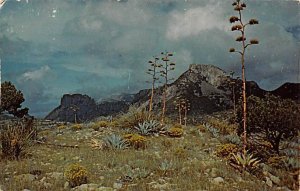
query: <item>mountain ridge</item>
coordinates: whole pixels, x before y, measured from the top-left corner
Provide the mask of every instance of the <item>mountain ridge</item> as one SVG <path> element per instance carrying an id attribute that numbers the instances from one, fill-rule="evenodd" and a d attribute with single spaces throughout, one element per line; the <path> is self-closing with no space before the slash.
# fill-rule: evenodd
<path id="1" fill-rule="evenodd" d="M 167 85 L 166 97 L 167 107 L 167 114 L 172 114 L 175 110 L 175 102 L 178 96 L 183 97 L 189 101 L 191 106 L 190 111 L 191 114 L 210 114 L 214 112 L 228 109 L 232 107 L 233 103 L 232 85 L 234 82 L 235 90 L 235 96 L 237 100 L 241 94 L 242 81 L 239 79 L 232 79 L 225 71 L 218 67 L 213 65 L 191 64 L 188 70 L 183 73 L 173 82 Z M 85 121 L 91 120 L 100 116 L 115 115 L 118 113 L 127 111 L 130 105 L 134 105 L 139 106 L 144 105 L 148 105 L 151 89 L 145 89 L 133 94 L 123 94 L 106 99 L 96 103 L 93 99 L 86 95 L 76 94 L 66 94 L 62 97 L 60 106 L 57 107 L 46 116 L 45 119 L 66 121 L 73 122 L 75 113 L 69 110 L 72 104 L 81 108 L 77 111 L 78 119 Z M 300 103 L 300 83 L 286 83 L 274 90 L 270 91 L 263 90 L 255 81 L 247 81 L 246 85 L 247 95 L 254 95 L 260 97 L 262 97 L 268 93 L 285 98 L 283 99 L 289 98 L 294 100 L 298 103 Z M 163 87 L 157 87 L 155 90 L 155 94 L 153 99 L 154 111 L 159 111 L 161 107 L 161 103 L 163 91 Z"/>

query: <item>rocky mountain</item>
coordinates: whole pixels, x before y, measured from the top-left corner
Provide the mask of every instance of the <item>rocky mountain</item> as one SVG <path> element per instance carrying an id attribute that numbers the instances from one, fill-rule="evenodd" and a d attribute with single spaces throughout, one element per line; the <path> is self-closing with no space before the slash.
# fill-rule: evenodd
<path id="1" fill-rule="evenodd" d="M 236 100 L 240 97 L 241 93 L 242 81 L 237 79 L 230 78 L 226 72 L 216 66 L 210 65 L 206 65 L 192 64 L 187 71 L 182 74 L 177 80 L 167 86 L 166 96 L 167 104 L 167 114 L 171 114 L 175 112 L 175 103 L 178 99 L 178 97 L 185 98 L 190 104 L 190 114 L 209 114 L 218 111 L 225 110 L 232 107 L 233 101 L 233 87 Z M 110 99 L 102 100 L 101 102 L 97 103 L 87 95 L 74 94 L 74 95 L 65 94 L 61 100 L 61 105 L 52 111 L 45 119 L 74 122 L 75 112 L 79 121 L 86 121 L 101 116 L 113 115 L 127 110 L 131 104 L 139 106 L 148 104 L 150 96 L 150 90 L 140 90 L 137 94 L 123 94 L 118 96 L 114 96 Z M 290 98 L 299 102 L 300 92 L 300 84 L 287 83 L 273 91 L 267 91 L 260 88 L 256 82 L 252 81 L 248 81 L 246 84 L 247 88 L 247 95 L 254 95 L 260 97 L 264 96 L 267 92 L 285 98 Z M 154 104 L 154 110 L 158 111 L 162 106 L 161 101 L 162 99 L 163 87 L 156 88 L 153 102 Z M 76 112 L 74 110 L 74 105 L 78 108 Z"/>
<path id="2" fill-rule="evenodd" d="M 166 96 L 167 104 L 167 113 L 170 113 L 174 112 L 175 106 L 174 102 L 179 98 L 176 97 L 186 98 L 190 104 L 190 113 L 199 114 L 204 113 L 208 114 L 210 113 L 227 109 L 231 107 L 233 103 L 232 99 L 233 95 L 233 91 L 232 90 L 234 84 L 235 88 L 236 100 L 241 94 L 241 90 L 242 80 L 231 79 L 222 69 L 212 65 L 204 65 L 192 64 L 187 71 L 182 74 L 179 78 L 167 87 L 167 92 Z M 260 97 L 264 95 L 267 91 L 261 89 L 255 82 L 250 81 L 246 83 L 247 89 L 247 94 L 255 95 Z M 150 95 L 150 90 L 142 90 L 137 94 L 133 100 L 134 103 L 141 104 L 149 99 Z M 160 102 L 163 90 L 162 88 L 158 88 L 155 92 L 154 101 L 155 108 L 160 108 L 161 104 Z"/>
<path id="3" fill-rule="evenodd" d="M 61 104 L 47 115 L 45 119 L 60 121 L 74 122 L 76 117 L 76 121 L 83 122 L 88 121 L 93 119 L 99 116 L 106 116 L 116 114 L 116 113 L 128 110 L 129 106 L 128 102 L 120 101 L 113 101 L 111 102 L 105 101 L 97 104 L 92 98 L 86 95 L 76 94 L 65 94 L 61 99 Z"/>

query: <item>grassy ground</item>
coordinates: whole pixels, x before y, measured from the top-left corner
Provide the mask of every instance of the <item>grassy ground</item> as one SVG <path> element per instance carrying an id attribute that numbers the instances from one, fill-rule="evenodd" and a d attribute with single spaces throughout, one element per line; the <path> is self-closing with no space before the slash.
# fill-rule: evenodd
<path id="1" fill-rule="evenodd" d="M 0 164 L 0 184 L 5 190 L 16 191 L 24 189 L 37 190 L 70 190 L 70 188 L 63 188 L 66 180 L 62 175 L 69 164 L 78 163 L 87 169 L 88 173 L 88 183 L 94 183 L 106 187 L 113 187 L 116 182 L 122 182 L 122 188 L 118 190 L 134 190 L 138 191 L 149 190 L 213 190 L 217 191 L 232 190 L 273 190 L 260 179 L 248 173 L 242 174 L 227 164 L 226 160 L 216 157 L 215 152 L 216 146 L 221 144 L 217 138 L 212 137 L 210 133 L 206 132 L 200 132 L 197 126 L 192 126 L 184 127 L 184 135 L 179 138 L 172 138 L 164 135 L 156 136 L 147 136 L 147 148 L 138 150 L 131 148 L 123 150 L 105 150 L 92 148 L 91 143 L 92 139 L 100 140 L 111 133 L 123 135 L 129 132 L 119 127 L 111 128 L 101 128 L 97 131 L 84 125 L 82 129 L 76 131 L 70 126 L 61 129 L 57 128 L 40 130 L 39 135 L 45 137 L 45 144 L 34 144 L 29 149 L 26 156 L 17 161 L 12 161 L 1 159 Z M 37 174 L 36 179 L 30 180 L 19 178 L 24 174 Z M 225 182 L 217 183 L 213 180 L 217 177 L 222 177 Z M 53 176 L 53 172 L 58 172 L 57 177 Z M 76 145 L 76 148 L 67 147 Z M 131 179 L 126 181 L 126 177 Z"/>

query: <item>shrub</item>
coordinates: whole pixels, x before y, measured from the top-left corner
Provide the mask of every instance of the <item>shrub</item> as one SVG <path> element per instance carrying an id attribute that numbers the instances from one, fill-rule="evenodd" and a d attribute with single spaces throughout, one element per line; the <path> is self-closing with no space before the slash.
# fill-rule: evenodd
<path id="1" fill-rule="evenodd" d="M 219 145 L 216 150 L 216 155 L 220 157 L 224 157 L 226 158 L 230 156 L 232 154 L 234 154 L 238 152 L 238 148 L 237 145 L 235 145 L 230 143 L 228 144 Z"/>
<path id="2" fill-rule="evenodd" d="M 175 127 L 171 127 L 168 131 L 168 135 L 171 137 L 180 137 L 183 135 L 183 131 L 184 132 L 182 128 Z"/>
<path id="3" fill-rule="evenodd" d="M 11 159 L 19 159 L 19 158 L 24 152 L 30 144 L 31 140 L 36 137 L 37 132 L 35 127 L 33 124 L 32 120 L 26 121 L 28 120 L 21 120 L 0 128 L 0 134 L 1 148 L 3 156 L 8 158 Z"/>
<path id="4" fill-rule="evenodd" d="M 129 108 L 128 112 L 118 117 L 117 118 L 116 123 L 117 121 L 118 125 L 124 128 L 134 128 L 136 125 L 137 127 L 139 123 L 142 123 L 147 120 L 149 115 L 148 114 L 144 108 L 138 108 L 133 106 Z"/>
<path id="5" fill-rule="evenodd" d="M 206 131 L 206 127 L 205 129 L 204 125 L 200 124 L 202 125 L 198 125 L 197 128 L 198 128 L 200 132 L 205 133 Z"/>
<path id="6" fill-rule="evenodd" d="M 285 139 L 296 137 L 299 130 L 300 122 L 300 107 L 296 103 L 291 100 L 287 99 L 282 99 L 278 97 L 267 94 L 263 99 L 253 96 L 248 97 L 247 102 L 247 116 L 247 132 L 250 137 L 252 133 L 253 134 L 258 133 L 262 134 L 264 139 L 268 141 L 272 144 L 272 149 L 278 153 L 279 153 L 280 140 Z M 239 127 L 238 132 L 240 135 L 243 131 L 242 117 L 242 110 L 241 105 L 237 111 L 237 122 L 239 122 Z"/>
<path id="7" fill-rule="evenodd" d="M 228 122 L 220 120 L 216 118 L 214 118 L 212 117 L 208 119 L 208 124 L 209 124 L 220 131 L 220 133 L 224 135 L 229 134 L 235 133 L 237 129 L 237 126 L 234 124 L 229 124 Z"/>
<path id="8" fill-rule="evenodd" d="M 68 166 L 65 171 L 64 174 L 67 180 L 68 180 L 71 187 L 75 187 L 80 185 L 82 184 L 86 184 L 88 179 L 88 171 L 82 166 L 76 163 Z"/>
<path id="9" fill-rule="evenodd" d="M 128 144 L 127 144 L 126 140 L 124 140 L 121 136 L 113 134 L 108 136 L 103 139 L 105 148 L 112 149 L 124 149 L 128 148 Z"/>
<path id="10" fill-rule="evenodd" d="M 18 108 L 21 108 L 21 103 L 25 101 L 24 96 L 23 98 L 23 93 L 15 88 L 15 86 L 10 82 L 9 82 L 6 81 L 1 84 L 1 96 L 0 113 L 4 112 L 2 111 L 7 111 L 8 113 L 20 118 L 28 114 L 28 108 L 20 109 Z"/>
<path id="11" fill-rule="evenodd" d="M 280 168 L 284 167 L 285 163 L 285 161 L 286 157 L 282 156 L 271 156 L 273 157 L 269 157 L 267 161 L 267 164 L 275 168 Z"/>
<path id="12" fill-rule="evenodd" d="M 72 130 L 77 131 L 77 130 L 81 130 L 83 128 L 82 124 L 75 124 L 71 126 Z"/>
<path id="13" fill-rule="evenodd" d="M 179 158 L 184 159 L 188 157 L 188 153 L 186 149 L 182 147 L 177 147 L 174 151 L 174 155 Z"/>
<path id="14" fill-rule="evenodd" d="M 65 125 L 60 125 L 56 128 L 59 130 L 65 129 L 67 126 Z"/>
<path id="15" fill-rule="evenodd" d="M 145 149 L 146 147 L 146 142 L 147 142 L 145 137 L 137 134 L 127 134 L 123 136 L 125 137 L 124 138 L 128 144 L 136 149 Z"/>
<path id="16" fill-rule="evenodd" d="M 91 128 L 95 130 L 96 131 L 97 131 L 101 128 L 106 128 L 110 126 L 110 122 L 106 121 L 99 121 L 94 123 L 93 123 L 89 125 L 90 127 Z"/>

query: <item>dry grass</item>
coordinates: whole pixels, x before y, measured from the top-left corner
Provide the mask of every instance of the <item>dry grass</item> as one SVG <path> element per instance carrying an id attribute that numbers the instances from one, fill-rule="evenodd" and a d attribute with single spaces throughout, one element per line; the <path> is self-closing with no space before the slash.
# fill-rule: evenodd
<path id="1" fill-rule="evenodd" d="M 260 179 L 248 174 L 240 174 L 222 160 L 214 155 L 215 147 L 221 143 L 215 138 L 213 138 L 207 133 L 200 132 L 198 127 L 183 127 L 184 135 L 179 138 L 172 138 L 167 136 L 147 137 L 147 148 L 138 150 L 132 148 L 121 150 L 104 150 L 92 148 L 91 143 L 92 139 L 96 139 L 100 140 L 107 135 L 113 133 L 123 136 L 128 132 L 123 128 L 104 128 L 101 132 L 92 130 L 94 129 L 84 127 L 77 131 L 73 131 L 71 126 L 62 129 L 44 130 L 40 132 L 40 136 L 45 136 L 47 140 L 46 143 L 54 143 L 60 145 L 78 145 L 80 148 L 73 148 L 60 146 L 41 144 L 37 144 L 30 148 L 30 156 L 19 161 L 0 160 L 0 166 L 3 173 L 0 173 L 0 185 L 2 185 L 9 191 L 21 190 L 25 188 L 32 190 L 64 190 L 65 179 L 55 180 L 47 180 L 52 185 L 47 188 L 40 184 L 42 178 L 46 176 L 46 173 L 57 172 L 63 173 L 69 164 L 77 163 L 85 167 L 88 172 L 88 182 L 99 184 L 106 187 L 113 187 L 113 184 L 118 180 L 128 176 L 132 178 L 131 182 L 124 183 L 124 190 L 136 190 L 140 191 L 149 190 L 160 190 L 158 186 L 166 186 L 165 190 L 249 190 L 267 190 L 267 186 Z M 33 170 L 41 172 L 36 181 L 27 182 L 25 181 L 17 182 L 15 176 L 32 172 Z M 211 173 L 212 168 L 217 168 L 217 175 L 223 177 L 225 182 L 219 185 L 213 183 Z M 60 134 L 56 133 L 60 130 Z"/>

